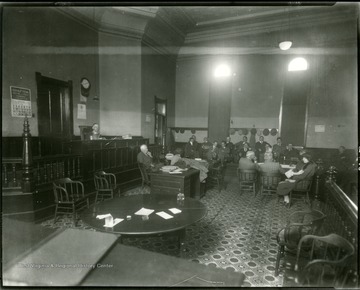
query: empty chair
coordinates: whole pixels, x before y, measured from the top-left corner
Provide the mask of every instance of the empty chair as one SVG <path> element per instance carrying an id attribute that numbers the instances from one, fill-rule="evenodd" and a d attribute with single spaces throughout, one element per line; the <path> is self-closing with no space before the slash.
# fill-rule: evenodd
<path id="1" fill-rule="evenodd" d="M 99 171 L 94 174 L 94 180 L 96 192 L 95 204 L 98 200 L 112 199 L 114 196 L 114 191 L 118 190 L 118 189 L 116 181 L 116 177 L 115 175 L 111 173 L 107 173 L 103 171 Z M 120 190 L 119 192 L 119 197 L 120 195 Z"/>
<path id="2" fill-rule="evenodd" d="M 281 177 L 280 173 L 266 173 L 262 172 L 260 175 L 260 193 L 263 195 L 270 195 L 276 194 L 277 187 L 279 182 L 281 181 Z"/>
<path id="3" fill-rule="evenodd" d="M 208 181 L 210 182 L 214 181 L 217 183 L 218 191 L 221 192 L 221 188 L 225 188 L 224 183 L 224 173 L 225 165 L 219 163 L 209 168 L 208 177 Z"/>
<path id="4" fill-rule="evenodd" d="M 297 248 L 297 255 L 295 267 L 295 271 L 298 271 L 295 280 L 298 286 L 319 287 L 351 288 L 358 287 L 357 283 L 358 279 L 356 272 L 357 266 L 355 262 L 356 260 L 354 246 L 347 240 L 336 234 L 333 233 L 326 236 L 307 235 L 301 238 Z"/>
<path id="5" fill-rule="evenodd" d="M 142 178 L 142 187 L 143 189 L 145 185 L 151 186 L 149 185 L 151 184 L 150 179 L 145 167 L 144 164 L 140 163 L 138 163 L 138 165 Z"/>
<path id="6" fill-rule="evenodd" d="M 284 228 L 280 229 L 277 235 L 278 250 L 276 263 L 275 270 L 275 276 L 277 276 L 279 271 L 280 259 L 284 257 L 285 251 L 292 252 L 295 254 L 296 249 L 299 242 L 302 237 L 309 234 L 317 234 L 321 228 L 326 217 L 321 211 L 315 210 L 311 210 L 307 211 L 298 211 L 294 212 L 290 215 L 286 225 Z"/>
<path id="7" fill-rule="evenodd" d="M 246 190 L 248 189 L 253 190 L 254 195 L 256 195 L 256 189 L 257 175 L 257 171 L 255 170 L 242 170 L 238 169 L 237 171 L 240 185 L 240 194 L 244 189 Z"/>
<path id="8" fill-rule="evenodd" d="M 53 188 L 56 207 L 55 209 L 54 224 L 59 214 L 62 214 L 66 215 L 71 214 L 73 218 L 74 225 L 76 225 L 77 212 L 85 207 L 89 207 L 89 196 L 84 194 L 84 187 L 81 181 L 74 181 L 69 178 L 63 178 L 53 182 Z"/>
<path id="9" fill-rule="evenodd" d="M 305 203 L 309 205 L 311 205 L 309 194 L 311 188 L 312 182 L 312 178 L 310 179 L 306 179 L 296 182 L 295 185 L 294 189 L 290 192 L 289 197 L 289 201 L 291 205 L 292 199 L 296 199 L 296 195 L 299 198 L 303 199 L 305 198 Z M 296 194 L 294 193 L 295 191 L 296 193 Z"/>

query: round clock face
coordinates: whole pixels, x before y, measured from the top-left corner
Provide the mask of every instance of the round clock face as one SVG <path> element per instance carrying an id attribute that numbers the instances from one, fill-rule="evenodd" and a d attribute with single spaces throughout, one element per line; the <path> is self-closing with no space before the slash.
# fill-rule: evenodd
<path id="1" fill-rule="evenodd" d="M 90 87 L 90 83 L 88 79 L 84 78 L 81 80 L 81 86 L 85 89 L 89 89 Z"/>

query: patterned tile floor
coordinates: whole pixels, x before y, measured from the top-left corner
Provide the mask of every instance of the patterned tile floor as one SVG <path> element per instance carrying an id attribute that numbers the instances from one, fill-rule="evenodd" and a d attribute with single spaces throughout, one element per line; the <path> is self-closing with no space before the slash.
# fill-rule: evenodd
<path id="1" fill-rule="evenodd" d="M 275 278 L 274 273 L 277 250 L 276 235 L 279 229 L 283 227 L 290 213 L 296 210 L 304 209 L 306 205 L 301 201 L 296 201 L 290 209 L 286 208 L 279 204 L 276 197 L 254 196 L 252 192 L 245 191 L 240 194 L 238 188 L 238 183 L 235 176 L 226 176 L 227 188 L 219 193 L 217 189 L 209 189 L 201 200 L 208 207 L 208 214 L 203 220 L 187 228 L 184 249 L 179 253 L 176 239 L 168 236 L 145 238 L 130 238 L 123 240 L 125 244 L 169 255 L 178 256 L 185 259 L 206 265 L 244 273 L 246 277 L 243 287 L 283 287 L 284 278 L 282 272 Z M 54 226 L 51 219 L 42 223 L 45 227 L 72 227 L 71 219 L 60 219 Z M 148 194 L 150 189 L 143 189 L 139 187 L 125 193 L 125 195 Z M 76 227 L 92 230 L 79 221 Z"/>

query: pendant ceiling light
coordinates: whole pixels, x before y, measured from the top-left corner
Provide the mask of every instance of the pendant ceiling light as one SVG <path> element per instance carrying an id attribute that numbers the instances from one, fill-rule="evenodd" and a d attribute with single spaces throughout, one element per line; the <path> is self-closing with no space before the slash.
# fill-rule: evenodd
<path id="1" fill-rule="evenodd" d="M 292 45 L 292 41 L 289 40 L 290 20 L 289 11 L 287 11 L 287 27 L 285 27 L 285 29 L 286 33 L 282 33 L 284 34 L 283 37 L 286 40 L 281 41 L 279 44 L 279 48 L 284 51 L 290 49 Z M 283 26 L 284 28 L 284 25 Z"/>

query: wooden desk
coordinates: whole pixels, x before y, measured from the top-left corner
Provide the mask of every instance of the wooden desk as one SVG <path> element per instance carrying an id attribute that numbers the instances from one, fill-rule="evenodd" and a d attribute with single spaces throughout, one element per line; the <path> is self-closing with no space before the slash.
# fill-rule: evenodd
<path id="1" fill-rule="evenodd" d="M 180 174 L 171 174 L 167 172 L 160 171 L 155 173 L 150 173 L 151 183 L 151 194 L 166 194 L 177 195 L 179 192 L 179 188 L 184 195 L 185 193 L 185 197 L 192 197 L 196 199 L 200 199 L 200 176 L 199 178 L 200 171 L 193 168 L 189 168 L 188 170 Z"/>

